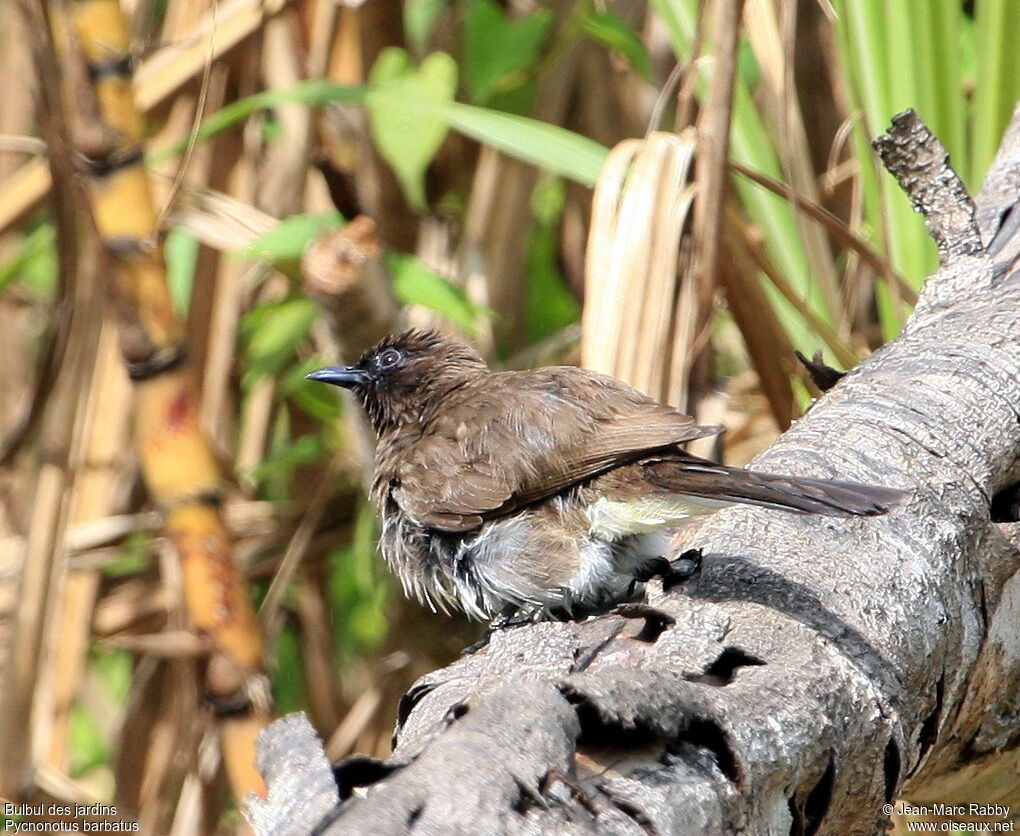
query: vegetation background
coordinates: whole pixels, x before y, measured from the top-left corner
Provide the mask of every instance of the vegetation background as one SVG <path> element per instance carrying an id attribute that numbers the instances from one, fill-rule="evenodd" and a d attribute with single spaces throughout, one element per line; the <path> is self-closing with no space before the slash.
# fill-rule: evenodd
<path id="1" fill-rule="evenodd" d="M 922 225 L 868 146 L 895 113 L 913 106 L 947 145 L 958 173 L 976 190 L 1020 92 L 1020 9 L 1014 0 L 506 0 L 126 0 L 119 23 L 107 0 L 53 0 L 51 44 L 36 0 L 6 0 L 0 20 L 0 350 L 5 361 L 0 403 L 0 649 L 6 678 L 0 698 L 0 792 L 16 801 L 109 802 L 149 833 L 230 832 L 238 825 L 235 797 L 258 782 L 225 762 L 250 758 L 251 733 L 274 713 L 306 710 L 336 759 L 354 752 L 385 756 L 399 697 L 417 676 L 453 658 L 482 628 L 405 601 L 375 553 L 376 515 L 364 497 L 371 452 L 358 412 L 332 390 L 302 380 L 307 370 L 356 357 L 376 336 L 406 325 L 438 326 L 473 340 L 499 367 L 578 362 L 613 373 L 728 430 L 722 448 L 700 450 L 743 464 L 800 414 L 816 393 L 794 350 L 844 369 L 897 333 L 937 255 Z M 121 354 L 132 360 L 125 321 L 139 323 L 157 347 L 186 345 L 196 420 L 221 466 L 212 484 L 232 548 L 195 581 L 175 520 L 206 484 L 191 455 L 151 453 L 164 416 L 148 382 L 130 385 Z M 52 144 L 60 129 L 92 161 L 146 139 L 151 256 L 175 323 L 161 344 L 130 288 L 137 277 L 111 231 L 137 221 L 136 204 L 112 191 L 113 178 Z M 130 57 L 139 136 L 111 117 L 103 73 L 79 71 Z M 259 619 L 202 613 L 203 594 L 222 582 L 256 607 Z M 240 679 L 225 686 L 216 659 L 248 647 Z M 110 142 L 99 153 L 82 124 L 100 124 Z"/>

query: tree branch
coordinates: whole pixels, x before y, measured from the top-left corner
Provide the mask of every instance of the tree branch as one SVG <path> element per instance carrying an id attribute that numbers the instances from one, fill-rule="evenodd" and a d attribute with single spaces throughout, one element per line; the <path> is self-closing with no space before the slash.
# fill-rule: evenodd
<path id="1" fill-rule="evenodd" d="M 929 279 L 905 333 L 844 376 L 810 412 L 754 463 L 762 470 L 880 483 L 913 491 L 906 505 L 883 517 L 852 519 L 801 516 L 751 508 L 731 508 L 676 536 L 674 550 L 702 549 L 701 574 L 668 593 L 651 581 L 647 607 L 631 607 L 582 622 L 551 622 L 497 632 L 485 648 L 419 680 L 402 700 L 395 752 L 385 763 L 359 758 L 336 767 L 340 803 L 321 824 L 322 833 L 485 832 L 791 833 L 874 834 L 888 824 L 884 806 L 897 797 L 992 803 L 1020 794 L 1016 741 L 1020 735 L 1020 582 L 1015 524 L 990 521 L 991 497 L 1015 481 L 1020 441 L 1020 343 L 1017 339 L 1020 273 L 1009 271 L 1020 245 L 1009 229 L 1020 192 L 1020 127 L 1012 127 L 975 210 L 934 139 L 913 115 L 895 119 L 882 154 L 922 211 L 940 245 L 942 268 Z M 269 762 L 278 740 L 271 729 L 262 742 Z M 259 832 L 307 833 L 286 827 Z"/>

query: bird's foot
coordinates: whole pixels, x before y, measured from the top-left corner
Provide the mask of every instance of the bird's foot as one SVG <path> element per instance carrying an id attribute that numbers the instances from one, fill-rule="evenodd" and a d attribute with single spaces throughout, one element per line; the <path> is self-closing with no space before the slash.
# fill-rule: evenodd
<path id="1" fill-rule="evenodd" d="M 675 587 L 688 580 L 700 571 L 702 563 L 702 553 L 700 549 L 692 549 L 684 552 L 674 559 L 659 558 L 646 564 L 639 573 L 635 575 L 635 582 L 646 582 L 654 578 L 661 578 L 664 592 L 669 592 Z"/>

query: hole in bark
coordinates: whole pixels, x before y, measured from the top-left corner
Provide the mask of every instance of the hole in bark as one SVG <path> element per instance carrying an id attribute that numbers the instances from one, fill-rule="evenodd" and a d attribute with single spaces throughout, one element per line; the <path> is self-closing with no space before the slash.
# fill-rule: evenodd
<path id="1" fill-rule="evenodd" d="M 436 687 L 433 683 L 413 685 L 401 698 L 398 705 L 397 716 L 397 727 L 401 728 L 404 724 L 415 706 L 428 694 Z"/>
<path id="2" fill-rule="evenodd" d="M 924 756 L 937 737 L 943 703 L 944 691 L 944 677 L 940 677 L 936 685 L 936 693 L 934 709 L 923 722 L 919 735 L 919 763 L 923 760 Z"/>
<path id="3" fill-rule="evenodd" d="M 412 827 L 421 816 L 425 808 L 425 804 L 421 804 L 410 811 L 407 816 L 406 825 L 409 829 Z"/>
<path id="4" fill-rule="evenodd" d="M 465 702 L 460 702 L 450 707 L 446 713 L 444 719 L 447 725 L 450 725 L 467 714 L 469 710 L 469 705 Z"/>
<path id="5" fill-rule="evenodd" d="M 831 802 L 833 792 L 835 775 L 835 766 L 831 758 L 822 776 L 808 794 L 803 806 L 803 816 L 804 836 L 812 836 L 819 830 Z"/>
<path id="6" fill-rule="evenodd" d="M 708 750 L 713 756 L 719 769 L 728 780 L 738 786 L 741 784 L 742 778 L 736 757 L 721 727 L 714 721 L 702 718 L 693 720 L 685 731 L 678 736 L 677 742 L 684 741 L 694 746 Z M 666 750 L 671 754 L 675 754 L 675 747 L 671 744 Z"/>
<path id="7" fill-rule="evenodd" d="M 641 630 L 634 638 L 643 642 L 654 643 L 665 630 L 675 624 L 675 618 L 669 614 L 659 609 L 645 604 L 634 603 L 630 604 L 623 604 L 615 608 L 614 612 L 626 618 L 633 619 L 643 618 L 645 622 Z"/>
<path id="8" fill-rule="evenodd" d="M 581 730 L 577 740 L 577 751 L 579 755 L 608 748 L 614 753 L 631 752 L 651 760 L 655 759 L 654 750 L 658 750 L 661 758 L 684 757 L 683 744 L 706 750 L 712 755 L 719 769 L 726 778 L 739 787 L 743 778 L 738 760 L 722 727 L 714 720 L 703 717 L 693 717 L 675 737 L 668 737 L 655 730 L 640 719 L 633 719 L 627 723 L 604 720 L 587 698 L 567 688 L 562 693 L 575 706 Z"/>
<path id="9" fill-rule="evenodd" d="M 895 798 L 900 776 L 901 762 L 901 757 L 898 746 L 894 740 L 890 739 L 885 749 L 884 762 L 885 796 L 886 803 L 891 803 Z"/>
<path id="10" fill-rule="evenodd" d="M 345 800 L 353 794 L 354 788 L 369 786 L 385 778 L 396 770 L 396 767 L 375 758 L 361 755 L 354 755 L 342 760 L 333 767 L 333 774 L 339 790 L 340 799 Z"/>
<path id="11" fill-rule="evenodd" d="M 528 786 L 519 780 L 515 779 L 518 790 L 518 795 L 512 805 L 514 811 L 523 816 L 530 810 L 537 807 L 543 809 L 549 808 L 544 799 Z"/>
<path id="12" fill-rule="evenodd" d="M 609 793 L 605 793 L 611 803 L 626 816 L 637 824 L 645 833 L 652 834 L 657 834 L 658 832 L 653 823 L 644 812 L 630 802 L 622 800 Z"/>
<path id="13" fill-rule="evenodd" d="M 610 747 L 616 750 L 642 749 L 661 737 L 645 725 L 639 723 L 628 727 L 620 723 L 604 721 L 595 708 L 585 698 L 570 694 L 567 698 L 575 704 L 581 731 L 577 741 L 578 749 Z"/>
<path id="14" fill-rule="evenodd" d="M 741 667 L 752 666 L 761 666 L 768 664 L 763 660 L 753 656 L 737 647 L 728 646 L 724 648 L 722 652 L 712 664 L 706 668 L 703 674 L 690 680 L 713 685 L 727 685 L 733 682 L 736 670 Z"/>
<path id="15" fill-rule="evenodd" d="M 990 513 L 992 522 L 1006 523 L 1020 521 L 1020 482 L 1009 486 L 999 491 L 993 496 Z"/>

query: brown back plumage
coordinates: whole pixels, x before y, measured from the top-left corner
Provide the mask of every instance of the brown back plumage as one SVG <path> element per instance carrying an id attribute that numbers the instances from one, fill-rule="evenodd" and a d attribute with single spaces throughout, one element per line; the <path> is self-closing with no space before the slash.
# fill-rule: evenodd
<path id="1" fill-rule="evenodd" d="M 421 526 L 448 532 L 466 532 L 523 506 L 548 498 L 614 469 L 643 462 L 620 473 L 639 490 L 697 495 L 825 513 L 880 514 L 901 493 L 863 485 L 774 476 L 719 466 L 686 455 L 678 445 L 719 432 L 613 378 L 575 367 L 552 367 L 527 371 L 491 372 L 473 349 L 433 331 L 411 331 L 388 338 L 363 356 L 358 366 L 342 370 L 346 378 L 358 378 L 351 387 L 365 405 L 379 437 L 374 493 L 379 503 L 395 502 L 405 514 Z"/>
<path id="2" fill-rule="evenodd" d="M 605 471 L 663 449 L 719 432 L 719 427 L 698 426 L 692 418 L 655 401 L 615 379 L 573 367 L 556 367 L 527 371 L 493 373 L 467 381 L 440 397 L 426 399 L 418 439 L 411 445 L 403 444 L 407 431 L 380 445 L 379 475 L 392 490 L 392 496 L 409 515 L 425 526 L 459 532 L 477 527 L 485 519 L 558 493 Z"/>

